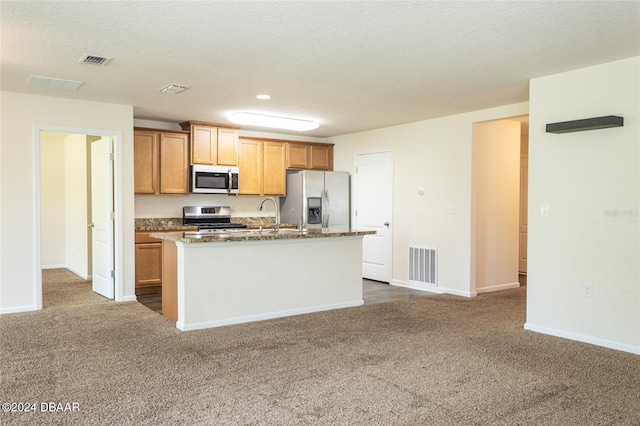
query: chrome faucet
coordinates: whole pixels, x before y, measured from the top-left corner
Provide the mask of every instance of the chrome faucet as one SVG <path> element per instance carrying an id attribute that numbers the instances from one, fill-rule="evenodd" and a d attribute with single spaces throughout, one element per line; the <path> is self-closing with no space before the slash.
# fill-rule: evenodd
<path id="1" fill-rule="evenodd" d="M 272 197 L 268 197 L 263 200 L 262 201 L 259 206 L 259 211 L 263 211 L 263 206 L 266 201 L 270 201 L 274 204 L 275 212 L 275 222 L 272 226 L 275 231 L 279 231 L 280 221 L 280 217 L 279 206 L 275 199 Z"/>

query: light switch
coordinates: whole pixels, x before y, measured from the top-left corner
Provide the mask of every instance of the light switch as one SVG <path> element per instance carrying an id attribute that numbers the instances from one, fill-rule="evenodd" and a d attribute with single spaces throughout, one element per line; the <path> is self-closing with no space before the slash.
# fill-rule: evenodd
<path id="1" fill-rule="evenodd" d="M 456 212 L 456 205 L 454 204 L 445 204 L 445 213 L 448 214 L 455 214 Z"/>
<path id="2" fill-rule="evenodd" d="M 549 217 L 550 209 L 549 205 L 541 205 L 540 212 L 540 216 L 543 217 Z"/>

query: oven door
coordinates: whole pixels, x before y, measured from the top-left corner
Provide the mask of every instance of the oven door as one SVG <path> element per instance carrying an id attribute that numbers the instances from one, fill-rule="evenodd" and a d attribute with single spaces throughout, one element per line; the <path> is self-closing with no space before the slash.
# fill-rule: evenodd
<path id="1" fill-rule="evenodd" d="M 224 194 L 237 194 L 239 187 L 239 169 L 236 167 L 225 167 L 211 166 L 193 165 L 191 175 L 191 193 Z"/>

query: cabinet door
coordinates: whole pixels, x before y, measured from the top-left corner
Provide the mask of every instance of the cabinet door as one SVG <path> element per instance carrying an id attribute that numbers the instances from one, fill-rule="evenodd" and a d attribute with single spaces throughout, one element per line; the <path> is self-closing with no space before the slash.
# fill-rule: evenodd
<path id="1" fill-rule="evenodd" d="M 286 168 L 291 169 L 307 169 L 308 167 L 309 153 L 308 144 L 296 143 L 287 143 L 286 146 L 287 151 L 286 160 L 287 161 Z"/>
<path id="2" fill-rule="evenodd" d="M 188 169 L 189 165 L 188 152 L 188 134 L 160 133 L 160 193 L 165 194 L 188 194 Z"/>
<path id="3" fill-rule="evenodd" d="M 331 145 L 310 144 L 310 169 L 317 170 L 323 170 L 328 171 L 333 170 L 333 146 Z"/>
<path id="4" fill-rule="evenodd" d="M 134 192 L 137 194 L 158 194 L 158 133 L 142 131 L 134 131 Z"/>
<path id="5" fill-rule="evenodd" d="M 238 166 L 238 137 L 239 133 L 238 130 L 233 129 L 217 128 L 217 135 L 218 142 L 217 151 L 217 164 L 221 165 Z"/>
<path id="6" fill-rule="evenodd" d="M 247 139 L 240 139 L 240 152 L 239 157 L 240 179 L 239 194 L 246 195 L 262 195 L 262 176 L 263 172 L 262 165 L 262 141 Z"/>
<path id="7" fill-rule="evenodd" d="M 263 141 L 263 195 L 269 195 L 282 196 L 286 195 L 286 147 L 284 142 Z"/>
<path id="8" fill-rule="evenodd" d="M 135 244 L 135 291 L 136 295 L 160 292 L 162 281 L 162 242 L 156 243 Z"/>
<path id="9" fill-rule="evenodd" d="M 196 164 L 213 165 L 217 164 L 218 129 L 214 127 L 199 126 L 191 126 L 191 164 Z"/>

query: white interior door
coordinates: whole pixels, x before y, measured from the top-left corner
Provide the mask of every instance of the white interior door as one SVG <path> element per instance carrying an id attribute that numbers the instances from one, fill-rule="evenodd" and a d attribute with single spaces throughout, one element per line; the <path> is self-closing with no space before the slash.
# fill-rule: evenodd
<path id="1" fill-rule="evenodd" d="M 376 153 L 360 154 L 356 155 L 355 196 L 356 209 L 355 214 L 356 230 L 375 230 L 377 234 L 365 236 L 363 240 L 363 277 L 374 280 L 385 282 L 390 282 L 392 278 L 392 233 L 393 225 L 392 221 L 393 205 L 393 153 L 389 151 Z"/>
<path id="2" fill-rule="evenodd" d="M 113 221 L 112 217 L 113 207 L 113 184 L 112 141 L 110 137 L 104 137 L 99 140 L 91 143 L 91 217 L 92 239 L 92 291 L 110 299 L 114 299 L 114 279 L 112 275 L 114 262 L 113 239 Z"/>

